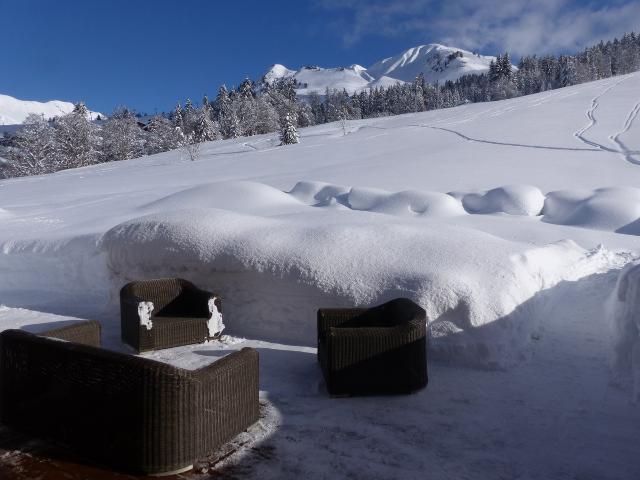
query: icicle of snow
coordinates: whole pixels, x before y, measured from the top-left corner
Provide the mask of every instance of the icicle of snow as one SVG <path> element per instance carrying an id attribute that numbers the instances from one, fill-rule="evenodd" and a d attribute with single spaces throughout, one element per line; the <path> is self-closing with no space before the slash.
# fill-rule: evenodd
<path id="1" fill-rule="evenodd" d="M 208 306 L 210 314 L 210 318 L 207 322 L 207 326 L 209 334 L 209 337 L 213 337 L 223 331 L 225 327 L 223 321 L 221 312 L 219 312 L 215 303 L 216 297 L 211 297 L 208 302 Z"/>
<path id="2" fill-rule="evenodd" d="M 154 308 L 154 304 L 151 302 L 140 302 L 138 305 L 138 313 L 140 320 L 140 325 L 145 326 L 147 330 L 151 330 L 153 326 L 152 319 L 151 321 L 150 315 Z"/>

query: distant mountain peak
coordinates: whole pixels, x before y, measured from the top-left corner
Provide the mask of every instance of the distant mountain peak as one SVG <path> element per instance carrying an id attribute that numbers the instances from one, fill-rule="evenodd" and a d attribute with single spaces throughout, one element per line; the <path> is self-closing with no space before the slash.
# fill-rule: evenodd
<path id="1" fill-rule="evenodd" d="M 74 107 L 74 103 L 55 100 L 45 102 L 22 100 L 6 95 L 0 94 L 0 125 L 13 125 L 22 124 L 29 114 L 43 115 L 47 119 L 64 115 L 71 112 Z M 96 112 L 89 112 L 91 119 L 95 119 L 100 114 Z"/>
<path id="2" fill-rule="evenodd" d="M 367 69 L 368 73 L 375 77 L 386 76 L 409 82 L 422 73 L 427 83 L 443 82 L 449 80 L 453 81 L 466 74 L 476 74 L 488 72 L 490 63 L 496 57 L 475 54 L 466 50 L 434 43 L 410 48 L 394 56 L 386 58 L 375 63 Z"/>
<path id="3" fill-rule="evenodd" d="M 463 49 L 433 43 L 412 47 L 398 54 L 381 60 L 366 68 L 358 64 L 353 64 L 348 67 L 324 68 L 317 66 L 304 66 L 295 71 L 280 64 L 274 64 L 263 77 L 268 84 L 279 78 L 295 78 L 299 85 L 298 95 L 307 95 L 313 92 L 323 94 L 327 88 L 340 90 L 345 89 L 350 93 L 358 92 L 369 88 L 384 87 L 398 83 L 411 82 L 422 72 L 426 82 L 431 83 L 455 80 L 466 74 L 480 74 L 488 71 L 490 62 L 496 57 L 479 55 Z"/>

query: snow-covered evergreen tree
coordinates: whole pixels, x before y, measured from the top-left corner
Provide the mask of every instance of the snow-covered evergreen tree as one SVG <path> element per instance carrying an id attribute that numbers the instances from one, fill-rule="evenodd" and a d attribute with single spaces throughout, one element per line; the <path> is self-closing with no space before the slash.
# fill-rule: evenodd
<path id="1" fill-rule="evenodd" d="M 89 115 L 89 112 L 84 102 L 80 101 L 75 104 L 72 113 L 77 115 L 81 115 L 88 119 Z"/>
<path id="2" fill-rule="evenodd" d="M 213 115 L 220 123 L 220 115 L 225 114 L 228 110 L 230 101 L 229 97 L 229 93 L 225 85 L 222 85 L 219 89 L 215 100 L 213 104 Z"/>
<path id="3" fill-rule="evenodd" d="M 202 108 L 197 109 L 194 115 L 194 121 L 192 127 L 192 133 L 194 142 L 199 143 L 207 141 L 211 141 L 219 139 L 221 137 L 220 128 L 217 122 L 215 122 L 212 118 L 211 108 L 208 102 L 203 102 Z"/>
<path id="4" fill-rule="evenodd" d="M 144 144 L 143 131 L 139 126 L 136 118 L 133 112 L 126 107 L 119 107 L 113 113 L 106 122 L 102 128 L 102 138 L 101 161 L 115 161 L 136 158 L 144 154 Z"/>
<path id="5" fill-rule="evenodd" d="M 299 142 L 299 135 L 294 123 L 292 119 L 290 114 L 286 114 L 282 120 L 281 135 L 280 133 L 281 145 L 295 144 Z"/>
<path id="6" fill-rule="evenodd" d="M 259 96 L 256 100 L 256 111 L 255 134 L 261 134 L 273 132 L 279 130 L 279 116 L 277 111 L 269 101 L 263 96 Z"/>
<path id="7" fill-rule="evenodd" d="M 168 119 L 162 116 L 157 115 L 150 120 L 147 126 L 147 131 L 145 149 L 145 154 L 154 154 L 175 149 L 181 146 L 181 142 L 183 137 L 182 132 Z"/>
<path id="8" fill-rule="evenodd" d="M 184 121 L 183 112 L 180 103 L 178 103 L 175 108 L 171 115 L 171 119 L 173 123 L 174 126 L 182 131 L 184 130 Z"/>
<path id="9" fill-rule="evenodd" d="M 248 78 L 245 78 L 245 79 L 240 85 L 238 88 L 238 92 L 239 96 L 246 98 L 252 98 L 254 95 L 254 84 L 252 80 Z"/>
<path id="10" fill-rule="evenodd" d="M 54 131 L 54 157 L 57 169 L 73 168 L 90 165 L 99 161 L 100 138 L 97 133 L 97 127 L 87 119 L 87 113 L 85 105 L 79 102 L 72 113 L 56 118 L 53 125 Z"/>

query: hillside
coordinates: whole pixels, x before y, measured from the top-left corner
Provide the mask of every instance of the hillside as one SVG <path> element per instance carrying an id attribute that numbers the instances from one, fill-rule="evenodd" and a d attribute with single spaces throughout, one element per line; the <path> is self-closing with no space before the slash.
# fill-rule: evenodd
<path id="1" fill-rule="evenodd" d="M 74 107 L 74 103 L 55 100 L 44 102 L 22 100 L 6 95 L 0 94 L 0 125 L 13 125 L 22 124 L 29 114 L 34 114 L 43 115 L 47 119 L 63 115 L 72 111 Z M 95 119 L 100 114 L 97 112 L 90 112 L 91 119 Z"/>
<path id="2" fill-rule="evenodd" d="M 632 366 L 622 352 L 620 332 L 637 332 L 620 305 L 640 305 L 640 300 L 617 284 L 621 269 L 639 257 L 640 213 L 640 72 L 514 99 L 399 116 L 346 122 L 346 136 L 340 123 L 301 129 L 301 144 L 281 146 L 276 134 L 205 143 L 196 162 L 181 151 L 0 182 L 0 321 L 4 327 L 29 326 L 75 317 L 100 319 L 107 347 L 124 350 L 119 338 L 118 288 L 133 278 L 181 276 L 222 295 L 228 336 L 223 341 L 163 351 L 147 356 L 189 368 L 246 345 L 260 349 L 262 398 L 266 414 L 252 440 L 229 459 L 231 474 L 245 478 L 322 477 L 328 471 L 369 478 L 423 478 L 427 470 L 436 478 L 638 478 L 640 470 L 636 449 L 640 411 L 633 402 Z M 428 311 L 430 386 L 415 395 L 372 399 L 331 399 L 325 393 L 315 355 L 317 307 L 374 305 L 397 296 L 412 298 Z"/>
<path id="3" fill-rule="evenodd" d="M 270 83 L 279 78 L 294 78 L 301 85 L 297 93 L 304 96 L 312 92 L 323 94 L 327 88 L 340 90 L 345 89 L 351 94 L 368 88 L 385 87 L 397 83 L 412 82 L 421 72 L 428 83 L 444 82 L 448 80 L 454 80 L 466 74 L 478 74 L 488 72 L 490 62 L 496 57 L 478 55 L 465 50 L 438 44 L 429 44 L 410 48 L 400 54 L 380 60 L 368 68 L 357 65 L 337 68 L 303 67 L 295 71 L 279 64 L 274 64 L 264 76 L 265 82 Z"/>

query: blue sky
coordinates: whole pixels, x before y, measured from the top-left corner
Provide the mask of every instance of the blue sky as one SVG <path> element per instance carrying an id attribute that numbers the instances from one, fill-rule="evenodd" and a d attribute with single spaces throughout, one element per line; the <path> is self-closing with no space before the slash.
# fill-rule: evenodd
<path id="1" fill-rule="evenodd" d="M 205 92 L 212 98 L 220 84 L 237 85 L 246 75 L 258 79 L 272 63 L 281 63 L 293 68 L 306 64 L 328 66 L 359 64 L 366 66 L 384 57 L 422 43 L 438 42 L 491 54 L 507 50 L 514 54 L 570 52 L 596 41 L 631 30 L 640 30 L 640 0 L 585 1 L 565 0 L 342 0 L 254 1 L 226 2 L 214 0 L 0 0 L 0 31 L 4 40 L 0 58 L 0 92 L 23 99 L 85 101 L 91 109 L 108 113 L 117 105 L 125 104 L 140 111 L 152 112 L 171 109 L 176 102 L 190 97 L 198 102 Z"/>

